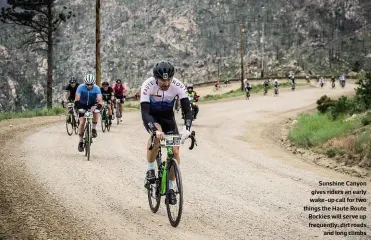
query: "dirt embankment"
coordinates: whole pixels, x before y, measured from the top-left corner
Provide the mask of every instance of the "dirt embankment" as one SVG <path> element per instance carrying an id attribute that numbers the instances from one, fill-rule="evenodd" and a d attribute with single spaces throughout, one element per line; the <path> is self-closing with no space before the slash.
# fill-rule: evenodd
<path id="1" fill-rule="evenodd" d="M 75 219 L 74 215 L 51 195 L 43 190 L 43 186 L 39 185 L 27 168 L 21 158 L 25 156 L 20 146 L 26 136 L 33 133 L 36 128 L 63 121 L 64 117 L 55 116 L 57 117 L 40 117 L 28 119 L 13 119 L 0 121 L 0 208 L 0 239 L 89 239 L 89 231 L 80 220 Z M 39 147 L 43 148 L 43 143 L 40 143 Z M 63 128 L 62 124 L 59 128 Z"/>

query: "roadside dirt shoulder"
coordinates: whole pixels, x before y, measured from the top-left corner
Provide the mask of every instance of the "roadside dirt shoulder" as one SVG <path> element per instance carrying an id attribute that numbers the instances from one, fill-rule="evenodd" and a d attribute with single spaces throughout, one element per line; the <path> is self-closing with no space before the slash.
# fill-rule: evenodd
<path id="1" fill-rule="evenodd" d="M 13 119 L 0 121 L 0 216 L 0 239 L 51 239 L 50 233 L 53 233 L 53 239 L 85 239 L 92 239 L 93 235 L 90 235 L 82 223 L 77 221 L 72 214 L 67 211 L 54 197 L 43 191 L 43 187 L 38 185 L 26 168 L 23 162 L 19 160 L 23 153 L 19 146 L 24 137 L 35 131 L 41 127 L 63 121 L 64 117 L 60 116 L 53 117 L 41 117 L 26 119 Z"/>

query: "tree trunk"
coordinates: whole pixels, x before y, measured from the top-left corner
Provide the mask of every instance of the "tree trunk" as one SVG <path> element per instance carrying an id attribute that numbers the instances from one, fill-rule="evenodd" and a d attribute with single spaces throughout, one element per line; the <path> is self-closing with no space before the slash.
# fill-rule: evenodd
<path id="1" fill-rule="evenodd" d="M 52 4 L 49 0 L 48 9 L 48 33 L 47 54 L 47 83 L 46 88 L 47 104 L 47 108 L 50 109 L 52 108 L 53 100 L 53 25 L 52 20 L 53 22 L 52 8 Z"/>

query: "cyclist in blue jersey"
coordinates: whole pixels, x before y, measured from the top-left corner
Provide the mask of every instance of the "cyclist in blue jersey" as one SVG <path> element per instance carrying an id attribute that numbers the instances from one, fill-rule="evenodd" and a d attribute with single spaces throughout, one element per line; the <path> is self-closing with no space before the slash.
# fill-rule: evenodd
<path id="1" fill-rule="evenodd" d="M 84 84 L 79 85 L 76 92 L 75 101 L 75 105 L 78 110 L 79 108 L 79 119 L 80 123 L 79 128 L 79 141 L 78 148 L 79 152 L 84 151 L 83 138 L 85 122 L 84 113 L 87 110 L 90 109 L 94 110 L 94 108 L 101 110 L 103 102 L 100 88 L 95 84 L 95 77 L 91 74 L 87 74 L 84 79 Z M 96 129 L 99 113 L 93 113 L 92 137 L 95 138 L 97 137 L 97 133 Z M 84 109 L 85 111 L 80 111 Z"/>

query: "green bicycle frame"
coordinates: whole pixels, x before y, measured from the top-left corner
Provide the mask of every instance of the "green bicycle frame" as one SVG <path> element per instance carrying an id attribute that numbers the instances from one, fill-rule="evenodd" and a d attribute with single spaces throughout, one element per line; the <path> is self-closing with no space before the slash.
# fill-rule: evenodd
<path id="1" fill-rule="evenodd" d="M 85 132 L 87 127 L 87 123 L 88 123 L 92 126 L 93 113 L 90 111 L 89 111 L 85 113 L 84 118 L 88 119 L 87 120 L 87 122 L 85 124 Z M 90 141 L 88 140 L 90 139 L 86 139 L 86 142 Z M 85 133 L 85 138 L 87 138 L 87 136 Z M 89 115 L 86 114 L 89 113 Z"/>
<path id="2" fill-rule="evenodd" d="M 169 146 L 167 148 L 167 159 L 164 166 L 161 170 L 162 174 L 161 181 L 161 185 L 160 192 L 163 196 L 166 193 L 167 189 L 167 181 L 166 183 L 167 178 L 167 174 L 168 160 L 173 158 L 173 147 Z"/>

